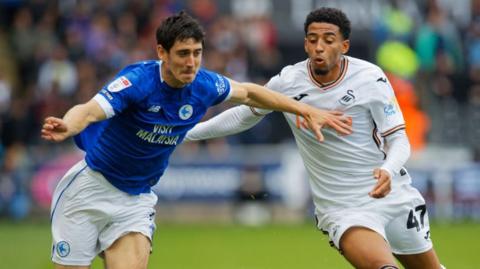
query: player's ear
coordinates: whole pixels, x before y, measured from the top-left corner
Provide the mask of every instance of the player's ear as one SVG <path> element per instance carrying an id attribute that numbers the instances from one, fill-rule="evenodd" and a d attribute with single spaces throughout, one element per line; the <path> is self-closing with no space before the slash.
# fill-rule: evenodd
<path id="1" fill-rule="evenodd" d="M 157 45 L 157 55 L 160 60 L 165 61 L 165 60 L 167 56 L 167 52 L 163 47 L 162 45 Z"/>
<path id="2" fill-rule="evenodd" d="M 307 41 L 308 43 L 307 38 L 304 38 L 304 49 L 307 54 L 308 54 L 307 45 Z"/>
<path id="3" fill-rule="evenodd" d="M 347 39 L 348 40 L 343 40 L 342 43 L 342 54 L 346 54 L 349 50 L 350 45 L 350 41 Z"/>

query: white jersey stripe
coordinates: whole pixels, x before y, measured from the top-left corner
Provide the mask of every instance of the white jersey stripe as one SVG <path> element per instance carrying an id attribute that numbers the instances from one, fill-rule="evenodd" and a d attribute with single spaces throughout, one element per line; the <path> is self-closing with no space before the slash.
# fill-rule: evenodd
<path id="1" fill-rule="evenodd" d="M 401 124 L 401 125 L 395 127 L 383 133 L 382 132 L 382 137 L 385 137 L 394 133 L 399 130 L 405 129 L 405 124 Z"/>

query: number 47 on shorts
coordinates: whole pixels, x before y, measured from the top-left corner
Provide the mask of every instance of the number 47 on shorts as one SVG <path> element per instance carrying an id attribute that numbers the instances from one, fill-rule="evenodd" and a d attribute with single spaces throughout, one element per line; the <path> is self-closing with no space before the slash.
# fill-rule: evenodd
<path id="1" fill-rule="evenodd" d="M 407 229 L 416 228 L 417 232 L 424 228 L 424 220 L 426 212 L 426 206 L 425 204 L 417 206 L 414 210 L 410 210 L 406 225 Z M 420 222 L 419 223 L 417 216 L 418 218 L 419 216 Z"/>

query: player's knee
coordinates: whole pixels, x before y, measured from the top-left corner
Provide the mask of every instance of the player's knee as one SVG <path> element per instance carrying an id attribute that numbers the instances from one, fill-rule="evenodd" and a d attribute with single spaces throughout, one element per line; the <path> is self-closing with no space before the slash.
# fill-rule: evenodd
<path id="1" fill-rule="evenodd" d="M 147 269 L 148 265 L 149 254 L 141 252 L 139 253 L 137 253 L 133 259 L 131 261 L 132 263 L 130 268 L 141 269 Z"/>
<path id="2" fill-rule="evenodd" d="M 135 251 L 125 252 L 120 256 L 111 257 L 111 256 L 106 260 L 107 268 L 124 269 L 147 269 L 148 265 L 148 256 L 144 253 L 139 252 Z"/>
<path id="3" fill-rule="evenodd" d="M 359 268 L 382 269 L 399 269 L 394 261 L 392 261 L 388 259 L 375 259 L 367 260 L 369 259 L 365 260 L 364 261 L 363 265 L 359 266 Z"/>
<path id="4" fill-rule="evenodd" d="M 396 266 L 394 265 L 390 265 L 391 264 L 387 265 L 384 265 L 378 268 L 381 269 L 400 269 Z"/>
<path id="5" fill-rule="evenodd" d="M 131 260 L 123 264 L 125 267 L 123 268 L 136 269 L 147 269 L 148 263 L 148 258 L 142 257 L 138 256 L 140 257 L 135 257 L 135 259 L 131 259 Z"/>

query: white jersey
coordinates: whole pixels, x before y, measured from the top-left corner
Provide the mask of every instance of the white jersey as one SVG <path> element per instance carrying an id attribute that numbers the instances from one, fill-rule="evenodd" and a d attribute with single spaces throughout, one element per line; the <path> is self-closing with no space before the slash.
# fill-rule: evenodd
<path id="1" fill-rule="evenodd" d="M 353 134 L 346 136 L 340 136 L 332 129 L 324 129 L 325 142 L 318 142 L 312 132 L 306 129 L 302 118 L 293 114 L 283 113 L 292 130 L 301 155 L 309 175 L 313 199 L 317 209 L 321 214 L 341 208 L 360 205 L 373 199 L 368 194 L 373 188 L 377 181 L 373 178 L 373 170 L 382 166 L 386 156 L 384 149 L 383 138 L 405 127 L 404 119 L 398 105 L 392 88 L 383 71 L 378 67 L 368 62 L 355 58 L 344 56 L 342 64 L 342 72 L 338 79 L 328 85 L 322 85 L 315 81 L 308 65 L 308 60 L 283 68 L 281 72 L 267 83 L 266 87 L 305 103 L 322 109 L 343 111 L 346 115 L 352 117 L 353 126 Z M 411 182 L 410 177 L 405 173 L 392 177 L 392 189 Z"/>

